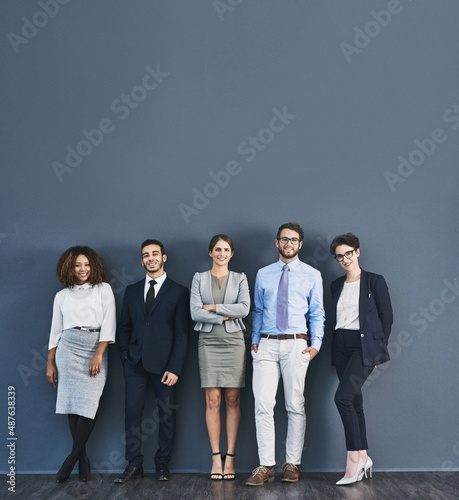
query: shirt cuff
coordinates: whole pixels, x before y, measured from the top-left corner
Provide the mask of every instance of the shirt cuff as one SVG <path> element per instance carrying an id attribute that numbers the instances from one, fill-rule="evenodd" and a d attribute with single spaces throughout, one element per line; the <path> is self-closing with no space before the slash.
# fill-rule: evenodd
<path id="1" fill-rule="evenodd" d="M 259 333 L 252 333 L 251 341 L 251 345 L 255 344 L 259 344 L 261 337 Z"/>
<path id="2" fill-rule="evenodd" d="M 316 339 L 312 339 L 311 342 L 311 347 L 312 347 L 318 351 L 320 351 L 321 345 L 322 345 L 322 341 Z"/>

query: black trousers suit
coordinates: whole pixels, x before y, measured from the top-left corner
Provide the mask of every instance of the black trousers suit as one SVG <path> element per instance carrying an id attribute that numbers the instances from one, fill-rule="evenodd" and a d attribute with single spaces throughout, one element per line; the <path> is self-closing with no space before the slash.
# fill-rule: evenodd
<path id="1" fill-rule="evenodd" d="M 142 441 L 158 430 L 158 449 L 155 455 L 155 464 L 169 462 L 175 434 L 176 409 L 175 396 L 175 386 L 167 386 L 160 381 L 166 371 L 179 376 L 186 356 L 189 328 L 189 293 L 187 288 L 166 277 L 147 316 L 144 294 L 145 279 L 126 288 L 121 315 L 118 326 L 118 341 L 125 378 L 125 415 L 126 447 L 125 456 L 130 466 L 139 467 L 143 462 L 141 447 Z M 142 418 L 146 399 L 147 387 L 152 382 L 158 409 L 151 415 L 147 415 L 143 421 L 144 433 L 142 433 Z"/>
<path id="2" fill-rule="evenodd" d="M 393 313 L 388 288 L 383 276 L 361 270 L 359 301 L 359 316 L 360 330 L 335 330 L 333 335 L 332 350 L 332 362 L 335 366 L 339 380 L 339 384 L 335 396 L 335 402 L 343 423 L 347 450 L 367 450 L 366 426 L 363 407 L 362 387 L 376 365 L 386 362 L 390 359 L 387 345 L 393 321 Z M 334 304 L 331 317 L 331 323 L 336 326 L 336 313 L 338 300 L 344 285 L 345 277 L 340 277 L 331 284 L 331 292 Z"/>

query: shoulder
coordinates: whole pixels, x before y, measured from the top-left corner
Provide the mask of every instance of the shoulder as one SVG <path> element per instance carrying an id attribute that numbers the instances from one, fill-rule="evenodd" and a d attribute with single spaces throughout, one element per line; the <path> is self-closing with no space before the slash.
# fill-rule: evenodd
<path id="1" fill-rule="evenodd" d="M 309 265 L 301 261 L 299 261 L 298 268 L 299 271 L 313 276 L 313 277 L 317 279 L 321 279 L 321 275 L 320 271 Z"/>
<path id="2" fill-rule="evenodd" d="M 105 282 L 103 282 L 99 284 L 94 287 L 101 291 L 99 292 L 103 295 L 111 296 L 113 295 L 113 291 L 110 284 Z"/>
<path id="3" fill-rule="evenodd" d="M 111 285 L 110 284 L 106 282 L 102 282 L 102 283 L 96 285 L 93 287 L 102 291 L 112 291 Z"/>
<path id="4" fill-rule="evenodd" d="M 337 287 L 344 278 L 344 276 L 340 276 L 332 282 L 330 286 L 331 286 L 332 289 Z"/>
<path id="5" fill-rule="evenodd" d="M 237 280 L 238 282 L 242 281 L 247 280 L 245 273 L 241 272 L 240 273 L 238 272 L 230 271 L 230 277 L 233 279 Z"/>
<path id="6" fill-rule="evenodd" d="M 188 288 L 185 286 L 178 283 L 167 277 L 163 285 L 163 286 L 166 285 L 171 289 L 181 293 L 188 293 Z"/>
<path id="7" fill-rule="evenodd" d="M 260 268 L 257 273 L 257 277 L 260 276 L 264 276 L 276 271 L 280 271 L 278 264 L 278 261 L 267 266 Z"/>
<path id="8" fill-rule="evenodd" d="M 200 272 L 196 272 L 193 277 L 194 280 L 200 281 L 209 276 L 210 276 L 210 270 L 206 270 L 208 271 Z"/>
<path id="9" fill-rule="evenodd" d="M 127 286 L 125 290 L 125 293 L 129 293 L 134 291 L 145 286 L 145 279 L 143 279 L 133 284 Z"/>
<path id="10" fill-rule="evenodd" d="M 366 271 L 362 269 L 361 279 L 367 280 L 369 283 L 385 282 L 384 278 L 382 275 Z"/>
<path id="11" fill-rule="evenodd" d="M 68 288 L 64 288 L 55 294 L 55 298 L 54 299 L 55 303 L 62 303 L 64 299 L 68 292 Z"/>

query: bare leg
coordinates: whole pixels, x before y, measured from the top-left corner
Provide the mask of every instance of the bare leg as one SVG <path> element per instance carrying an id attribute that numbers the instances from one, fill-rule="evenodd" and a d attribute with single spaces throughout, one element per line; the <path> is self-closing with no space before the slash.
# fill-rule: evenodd
<path id="1" fill-rule="evenodd" d="M 227 450 L 228 455 L 226 457 L 224 469 L 224 474 L 234 476 L 235 472 L 234 464 L 235 456 L 234 458 L 236 444 L 239 425 L 241 416 L 240 407 L 240 388 L 227 388 L 225 391 L 226 413 Z"/>
<path id="2" fill-rule="evenodd" d="M 220 452 L 220 445 L 221 423 L 220 413 L 221 397 L 221 388 L 205 388 L 206 400 L 206 422 L 212 453 Z M 212 455 L 212 464 L 211 475 L 222 475 L 222 458 L 220 454 Z"/>

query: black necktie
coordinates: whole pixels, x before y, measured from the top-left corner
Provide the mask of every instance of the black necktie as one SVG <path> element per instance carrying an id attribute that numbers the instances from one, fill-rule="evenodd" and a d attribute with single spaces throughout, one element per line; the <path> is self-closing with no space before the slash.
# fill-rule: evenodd
<path id="1" fill-rule="evenodd" d="M 148 316 L 154 301 L 155 297 L 154 285 L 156 285 L 156 281 L 151 279 L 150 283 L 150 287 L 147 293 L 146 300 L 146 312 Z"/>

